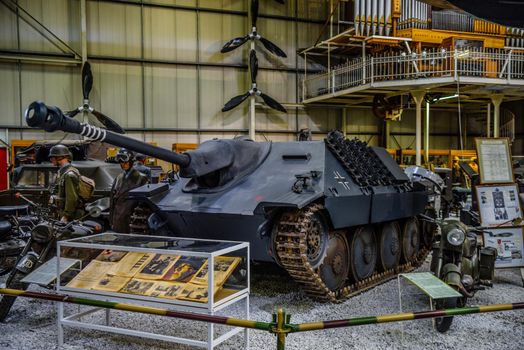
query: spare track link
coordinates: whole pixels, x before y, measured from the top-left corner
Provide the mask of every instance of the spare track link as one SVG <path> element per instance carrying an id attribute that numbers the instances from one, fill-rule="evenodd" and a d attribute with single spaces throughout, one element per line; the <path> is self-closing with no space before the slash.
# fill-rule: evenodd
<path id="1" fill-rule="evenodd" d="M 292 212 L 287 212 L 283 214 L 278 224 L 275 246 L 280 263 L 297 283 L 300 284 L 307 295 L 316 300 L 324 302 L 332 302 L 336 303 L 340 302 L 390 280 L 399 274 L 409 272 L 420 266 L 424 261 L 430 250 L 424 248 L 419 252 L 413 261 L 398 266 L 397 268 L 382 272 L 376 272 L 368 278 L 352 284 L 349 284 L 338 290 L 332 291 L 323 282 L 317 270 L 313 269 L 308 261 L 307 254 L 307 231 L 311 224 L 312 217 L 315 213 L 324 209 L 323 205 L 317 204 L 313 204 L 303 209 Z"/>

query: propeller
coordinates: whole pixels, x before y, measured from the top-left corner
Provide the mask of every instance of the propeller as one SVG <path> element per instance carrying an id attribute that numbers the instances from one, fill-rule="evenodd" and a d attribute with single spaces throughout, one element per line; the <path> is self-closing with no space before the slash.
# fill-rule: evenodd
<path id="1" fill-rule="evenodd" d="M 79 113 L 84 112 L 91 113 L 102 124 L 103 124 L 106 129 L 117 133 L 124 134 L 125 132 L 123 128 L 119 124 L 109 117 L 91 107 L 89 103 L 89 95 L 92 89 L 93 83 L 93 75 L 91 69 L 90 63 L 86 61 L 83 65 L 82 70 L 82 81 L 83 105 L 73 110 L 65 113 L 70 117 L 75 117 Z"/>
<path id="2" fill-rule="evenodd" d="M 286 109 L 278 102 L 258 89 L 256 81 L 258 73 L 258 59 L 255 50 L 250 50 L 250 59 L 249 63 L 250 67 L 252 88 L 249 91 L 241 95 L 233 97 L 230 101 L 228 101 L 222 109 L 222 113 L 231 110 L 239 105 L 246 100 L 249 96 L 260 96 L 268 106 L 274 109 L 282 112 L 287 113 Z"/>
<path id="3" fill-rule="evenodd" d="M 258 19 L 259 11 L 259 0 L 251 0 L 251 4 L 252 32 L 242 37 L 238 37 L 231 40 L 225 44 L 221 50 L 222 53 L 226 53 L 234 50 L 239 47 L 243 45 L 250 40 L 259 40 L 266 49 L 270 52 L 277 56 L 285 58 L 287 57 L 286 53 L 282 50 L 276 45 L 267 39 L 258 34 L 256 24 Z M 284 0 L 275 0 L 280 3 L 284 5 Z"/>

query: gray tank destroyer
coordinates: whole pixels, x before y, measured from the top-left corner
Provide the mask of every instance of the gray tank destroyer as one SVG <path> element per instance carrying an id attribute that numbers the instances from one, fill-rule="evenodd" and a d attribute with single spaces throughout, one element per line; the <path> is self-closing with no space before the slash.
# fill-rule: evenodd
<path id="1" fill-rule="evenodd" d="M 34 102 L 27 108 L 26 117 L 27 125 L 51 132 L 58 130 L 73 133 L 145 154 L 179 165 L 181 179 L 173 184 L 162 183 L 143 186 L 133 191 L 132 195 L 146 202 L 152 213 L 146 220 L 151 234 L 226 240 L 249 241 L 253 260 L 275 262 L 284 268 L 309 295 L 318 300 L 337 302 L 394 277 L 399 273 L 409 271 L 420 265 L 428 252 L 428 247 L 419 242 L 426 242 L 416 216 L 424 212 L 428 199 L 425 191 L 415 189 L 405 174 L 384 149 L 367 145 L 357 140 L 347 140 L 338 132 L 331 132 L 324 141 L 288 142 L 255 142 L 246 138 L 206 141 L 195 150 L 179 154 L 83 123 L 66 116 L 57 107 L 49 107 L 40 102 Z"/>

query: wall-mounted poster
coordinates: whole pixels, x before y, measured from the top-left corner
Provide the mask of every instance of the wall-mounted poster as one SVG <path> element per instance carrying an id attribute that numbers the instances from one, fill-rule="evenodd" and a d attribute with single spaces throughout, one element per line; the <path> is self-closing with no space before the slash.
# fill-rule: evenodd
<path id="1" fill-rule="evenodd" d="M 477 198 L 482 226 L 512 226 L 512 221 L 516 219 L 522 219 L 522 213 L 519 200 L 519 192 L 516 184 L 509 185 L 485 186 L 477 186 L 476 189 Z"/>
<path id="2" fill-rule="evenodd" d="M 524 262 L 523 253 L 524 249 L 523 234 L 523 227 L 507 227 L 505 228 L 495 228 L 488 231 L 484 232 L 484 245 L 488 247 L 493 247 L 497 249 L 497 257 L 495 263 L 495 268 L 524 267 Z"/>
<path id="3" fill-rule="evenodd" d="M 479 165 L 481 184 L 510 183 L 514 182 L 513 172 L 511 164 L 511 157 L 508 138 L 475 138 Z"/>

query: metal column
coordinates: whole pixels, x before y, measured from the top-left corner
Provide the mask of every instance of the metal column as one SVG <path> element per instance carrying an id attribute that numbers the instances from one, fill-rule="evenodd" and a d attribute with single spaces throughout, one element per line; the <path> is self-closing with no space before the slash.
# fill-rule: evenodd
<path id="1" fill-rule="evenodd" d="M 491 137 L 491 103 L 488 103 L 487 106 L 487 116 L 486 131 L 486 135 L 487 137 Z"/>
<path id="2" fill-rule="evenodd" d="M 504 95 L 502 94 L 495 94 L 490 97 L 494 106 L 493 128 L 493 137 L 497 138 L 498 136 L 499 138 L 500 128 L 500 105 L 502 102 Z"/>
<path id="3" fill-rule="evenodd" d="M 421 167 L 421 155 L 422 133 L 422 104 L 425 95 L 425 91 L 421 90 L 415 90 L 411 92 L 411 93 L 416 104 L 416 165 Z"/>
<path id="4" fill-rule="evenodd" d="M 384 129 L 385 147 L 387 148 L 391 148 L 390 138 L 391 130 L 391 120 L 385 120 L 384 123 Z"/>
<path id="5" fill-rule="evenodd" d="M 347 135 L 347 108 L 343 108 L 342 111 L 342 131 L 345 138 Z"/>
<path id="6" fill-rule="evenodd" d="M 430 130 L 430 126 L 429 128 L 430 122 L 430 105 L 427 101 L 426 104 L 426 112 L 424 124 L 424 136 L 423 134 L 424 142 L 424 156 L 425 164 L 429 165 L 429 140 L 430 134 L 429 136 Z"/>
<path id="7" fill-rule="evenodd" d="M 249 118 L 249 137 L 254 141 L 256 141 L 256 113 L 255 106 L 256 98 L 256 94 L 254 94 L 250 97 Z M 255 50 L 255 44 L 254 40 L 251 40 L 251 50 Z"/>

